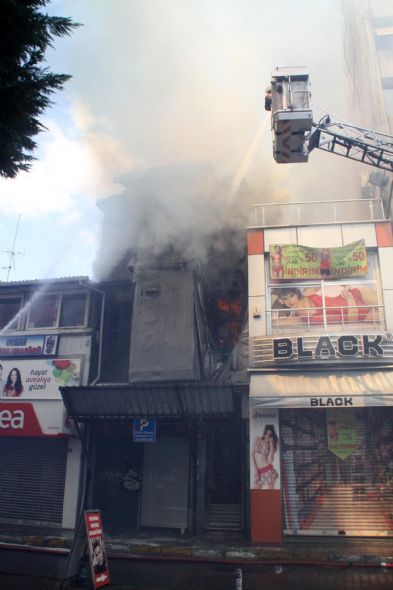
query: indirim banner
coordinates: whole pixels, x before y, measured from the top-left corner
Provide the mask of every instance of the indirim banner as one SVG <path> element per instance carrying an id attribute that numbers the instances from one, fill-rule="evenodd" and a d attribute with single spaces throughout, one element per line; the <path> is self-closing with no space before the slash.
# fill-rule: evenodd
<path id="1" fill-rule="evenodd" d="M 307 280 L 319 278 L 325 279 L 366 276 L 368 272 L 367 254 L 364 239 L 341 247 L 323 248 L 315 248 L 294 244 L 270 244 L 270 278 L 276 280 Z"/>

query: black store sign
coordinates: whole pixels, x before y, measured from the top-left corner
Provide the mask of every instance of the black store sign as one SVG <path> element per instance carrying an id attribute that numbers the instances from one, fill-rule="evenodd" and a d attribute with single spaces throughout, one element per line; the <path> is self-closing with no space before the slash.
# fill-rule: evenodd
<path id="1" fill-rule="evenodd" d="M 305 343 L 303 337 L 291 338 L 279 338 L 273 339 L 273 356 L 274 360 L 292 360 L 333 359 L 337 358 L 350 359 L 355 357 L 372 358 L 382 358 L 384 355 L 383 343 L 387 338 L 391 334 L 383 336 L 381 335 L 362 335 L 358 336 L 350 335 L 344 335 L 333 339 L 328 336 L 320 336 L 315 346 Z"/>

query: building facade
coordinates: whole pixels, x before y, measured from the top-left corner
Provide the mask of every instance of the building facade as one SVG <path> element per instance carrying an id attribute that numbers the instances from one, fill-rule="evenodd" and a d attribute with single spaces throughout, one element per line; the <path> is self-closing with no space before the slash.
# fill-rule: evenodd
<path id="1" fill-rule="evenodd" d="M 92 351 L 92 342 L 99 327 L 101 296 L 85 277 L 48 281 L 28 281 L 0 284 L 0 369 L 1 373 L 0 410 L 0 519 L 3 524 L 30 526 L 34 525 L 70 529 L 74 527 L 79 506 L 81 478 L 82 456 L 80 440 L 67 417 L 58 386 L 87 383 L 97 367 L 97 359 Z"/>
<path id="2" fill-rule="evenodd" d="M 359 201 L 357 214 L 353 211 L 349 222 L 346 211 L 354 204 L 342 202 L 340 210 L 335 209 L 335 220 L 328 224 L 325 208 L 334 204 L 320 204 L 317 210 L 310 202 L 296 207 L 296 222 L 282 227 L 268 207 L 260 206 L 256 222 L 248 232 L 250 344 L 249 354 L 250 380 L 250 501 L 251 541 L 256 542 L 280 542 L 287 536 L 315 535 L 332 536 L 391 536 L 393 532 L 393 369 L 392 264 L 393 242 L 390 222 L 384 219 L 382 206 L 366 219 L 367 202 Z M 285 218 L 289 220 L 292 205 L 288 204 Z M 308 221 L 303 223 L 301 212 Z"/>

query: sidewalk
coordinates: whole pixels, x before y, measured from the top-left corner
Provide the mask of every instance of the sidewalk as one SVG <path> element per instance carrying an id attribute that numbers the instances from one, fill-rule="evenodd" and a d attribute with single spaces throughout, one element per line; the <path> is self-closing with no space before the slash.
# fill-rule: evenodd
<path id="1" fill-rule="evenodd" d="M 329 564 L 338 563 L 343 565 L 354 564 L 370 564 L 393 563 L 393 540 L 384 538 L 375 539 L 325 538 L 291 538 L 278 545 L 252 545 L 240 536 L 220 535 L 205 537 L 168 536 L 139 533 L 129 537 L 105 534 L 105 542 L 109 556 L 116 558 L 173 561 L 230 563 L 302 564 Z M 12 547 L 37 552 L 52 552 L 66 554 L 72 543 L 73 536 L 72 532 L 37 529 L 31 529 L 31 534 L 27 535 L 24 529 L 13 527 L 3 527 L 0 536 L 0 548 Z"/>

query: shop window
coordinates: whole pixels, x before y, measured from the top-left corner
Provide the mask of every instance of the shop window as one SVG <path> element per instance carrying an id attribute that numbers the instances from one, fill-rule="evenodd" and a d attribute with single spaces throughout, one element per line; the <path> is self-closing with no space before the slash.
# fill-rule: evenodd
<path id="1" fill-rule="evenodd" d="M 363 324 L 369 329 L 381 329 L 384 325 L 384 315 L 378 288 L 376 281 L 350 281 L 329 283 L 321 281 L 310 284 L 283 284 L 270 289 L 271 310 L 270 311 L 272 332 L 305 331 L 316 330 L 316 331 L 332 329 L 340 330 L 356 324 L 359 329 Z"/>
<path id="2" fill-rule="evenodd" d="M 83 326 L 85 323 L 85 319 L 86 303 L 87 297 L 85 293 L 81 293 L 77 294 L 71 294 L 63 295 L 62 298 L 60 320 L 59 327 L 66 327 Z"/>
<path id="3" fill-rule="evenodd" d="M 0 328 L 2 329 L 6 327 L 9 329 L 13 329 L 17 328 L 18 320 L 18 314 L 21 308 L 21 297 L 11 297 L 9 298 L 4 298 L 0 299 Z"/>
<path id="4" fill-rule="evenodd" d="M 29 310 L 28 324 L 28 328 L 56 327 L 57 323 L 60 300 L 60 296 L 57 294 L 46 294 L 32 299 Z"/>
<path id="5" fill-rule="evenodd" d="M 363 277 L 332 278 L 334 267 L 329 268 L 332 262 L 320 255 L 317 272 L 312 266 L 299 267 L 303 274 L 314 272 L 322 277 L 311 280 L 294 281 L 283 277 L 284 254 L 277 251 L 266 262 L 266 276 L 270 276 L 268 287 L 268 301 L 270 305 L 267 310 L 267 324 L 273 334 L 282 333 L 329 330 L 334 332 L 356 327 L 357 330 L 379 330 L 385 328 L 384 311 L 379 282 L 378 262 L 375 252 L 368 252 L 366 273 Z M 353 256 L 358 260 L 360 255 L 355 249 Z M 313 255 L 312 249 L 308 254 Z"/>

